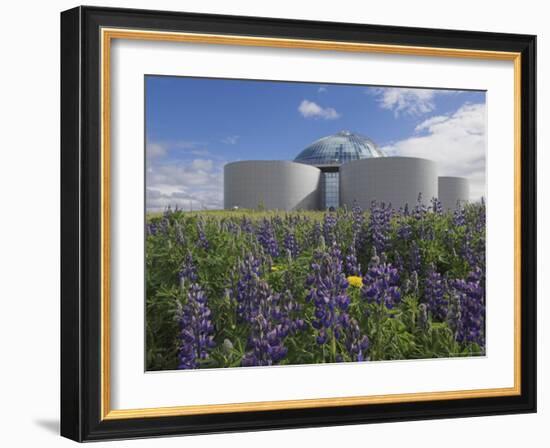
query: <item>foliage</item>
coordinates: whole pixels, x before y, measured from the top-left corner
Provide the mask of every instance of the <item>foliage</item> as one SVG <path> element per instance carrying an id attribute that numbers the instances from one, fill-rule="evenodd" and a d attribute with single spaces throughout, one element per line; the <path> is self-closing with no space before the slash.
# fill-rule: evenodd
<path id="1" fill-rule="evenodd" d="M 484 202 L 457 207 L 456 211 L 443 211 L 435 198 L 430 207 L 425 207 L 420 197 L 415 207 L 396 210 L 390 206 L 374 203 L 366 212 L 357 207 L 329 212 L 249 210 L 194 212 L 167 209 L 163 214 L 148 214 L 146 226 L 146 306 L 147 370 L 154 370 L 408 359 L 482 355 L 485 349 L 485 206 Z"/>

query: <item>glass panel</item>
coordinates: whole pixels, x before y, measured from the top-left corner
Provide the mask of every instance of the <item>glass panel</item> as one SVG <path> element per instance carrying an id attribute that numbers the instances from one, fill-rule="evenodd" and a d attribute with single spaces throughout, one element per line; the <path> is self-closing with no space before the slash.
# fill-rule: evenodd
<path id="1" fill-rule="evenodd" d="M 383 157 L 384 155 L 374 143 L 366 137 L 345 131 L 342 131 L 336 134 L 322 138 L 314 142 L 300 153 L 294 161 L 315 165 L 339 165 L 350 161 L 355 160 L 373 157 Z"/>
<path id="2" fill-rule="evenodd" d="M 323 196 L 324 208 L 327 209 L 333 208 L 335 209 L 339 207 L 339 172 L 329 172 L 327 173 L 323 173 Z"/>

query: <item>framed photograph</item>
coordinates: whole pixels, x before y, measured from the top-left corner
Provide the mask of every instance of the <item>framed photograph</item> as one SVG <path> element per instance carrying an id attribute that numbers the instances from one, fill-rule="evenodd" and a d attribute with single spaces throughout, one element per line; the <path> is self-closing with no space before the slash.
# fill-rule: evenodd
<path id="1" fill-rule="evenodd" d="M 536 412 L 536 123 L 535 36 L 168 12 L 80 7 L 61 13 L 61 119 L 62 223 L 61 434 L 78 441 Z"/>

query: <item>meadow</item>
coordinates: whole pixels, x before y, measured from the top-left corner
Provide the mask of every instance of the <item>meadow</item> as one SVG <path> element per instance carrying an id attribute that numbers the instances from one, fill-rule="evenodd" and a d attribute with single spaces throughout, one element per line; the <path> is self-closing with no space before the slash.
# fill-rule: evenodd
<path id="1" fill-rule="evenodd" d="M 146 370 L 188 369 L 434 358 L 485 355 L 485 205 L 483 201 L 459 206 L 455 211 L 443 211 L 438 200 L 433 198 L 427 207 L 420 198 L 416 206 L 397 209 L 375 202 L 367 211 L 356 207 L 323 212 L 302 211 L 292 212 L 244 210 L 190 212 L 168 209 L 164 213 L 148 214 L 146 222 Z"/>

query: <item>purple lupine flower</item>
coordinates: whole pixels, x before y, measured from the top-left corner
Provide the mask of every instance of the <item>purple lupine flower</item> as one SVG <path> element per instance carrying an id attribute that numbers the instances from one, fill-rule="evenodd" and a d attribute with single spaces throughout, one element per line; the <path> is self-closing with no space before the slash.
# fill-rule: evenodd
<path id="1" fill-rule="evenodd" d="M 162 217 L 159 222 L 158 225 L 158 231 L 163 235 L 168 235 L 171 224 L 171 219 L 173 214 L 172 210 L 170 206 L 168 206 L 164 211 Z"/>
<path id="2" fill-rule="evenodd" d="M 368 360 L 367 352 L 369 344 L 367 336 L 361 334 L 358 322 L 351 318 L 347 312 L 350 302 L 350 298 L 347 291 L 349 285 L 343 271 L 342 255 L 337 245 L 333 244 L 328 252 L 316 251 L 311 267 L 313 272 L 308 278 L 306 284 L 309 289 L 306 300 L 313 303 L 315 307 L 313 324 L 313 328 L 317 330 L 316 337 L 317 344 L 322 346 L 326 344 L 331 347 L 332 354 L 331 359 L 337 362 L 343 361 L 345 356 L 355 361 Z M 342 347 L 345 348 L 345 352 L 341 352 Z"/>
<path id="3" fill-rule="evenodd" d="M 434 226 L 432 225 L 425 219 L 428 212 L 428 209 L 424 203 L 422 198 L 422 194 L 419 192 L 417 203 L 413 210 L 413 216 L 417 222 L 418 234 L 418 238 L 421 240 L 433 240 L 435 236 L 434 230 Z"/>
<path id="4" fill-rule="evenodd" d="M 399 224 L 397 231 L 397 234 L 400 239 L 404 241 L 409 241 L 413 234 L 412 230 L 412 226 L 405 220 L 402 220 Z"/>
<path id="5" fill-rule="evenodd" d="M 357 236 L 361 230 L 363 226 L 365 220 L 362 208 L 356 203 L 358 202 L 354 202 L 352 209 L 352 231 L 354 236 Z"/>
<path id="6" fill-rule="evenodd" d="M 294 232 L 290 231 L 290 230 L 285 233 L 283 244 L 285 248 L 290 254 L 291 258 L 296 258 L 299 254 L 300 251 Z"/>
<path id="7" fill-rule="evenodd" d="M 295 334 L 305 329 L 306 325 L 302 315 L 302 307 L 294 298 L 289 289 L 286 289 L 280 296 L 279 302 L 280 312 L 280 320 L 289 326 L 290 332 L 291 334 Z"/>
<path id="8" fill-rule="evenodd" d="M 254 228 L 250 219 L 245 216 L 243 216 L 240 223 L 240 227 L 243 233 L 252 233 L 254 232 Z"/>
<path id="9" fill-rule="evenodd" d="M 396 250 L 395 250 L 393 254 L 393 265 L 397 270 L 399 272 L 403 272 L 404 270 L 404 262 L 403 258 L 400 253 Z"/>
<path id="10" fill-rule="evenodd" d="M 350 246 L 348 253 L 345 258 L 345 271 L 348 276 L 361 276 L 361 266 L 357 258 L 356 251 L 356 247 L 355 240 L 353 240 Z"/>
<path id="11" fill-rule="evenodd" d="M 476 250 L 474 239 L 475 237 L 471 229 L 472 228 L 467 227 L 460 249 L 460 253 L 463 259 L 467 262 L 471 269 L 472 269 L 478 266 L 484 266 L 485 260 L 485 255 L 484 250 Z"/>
<path id="12" fill-rule="evenodd" d="M 411 245 L 409 261 L 409 270 L 419 272 L 421 267 L 422 261 L 419 247 L 415 240 Z"/>
<path id="13" fill-rule="evenodd" d="M 441 215 L 443 212 L 443 210 L 441 202 L 438 198 L 434 197 L 431 199 L 432 211 L 432 212 L 438 215 Z"/>
<path id="14" fill-rule="evenodd" d="M 372 258 L 368 269 L 363 278 L 363 286 L 361 290 L 362 297 L 369 303 L 383 304 L 390 309 L 400 302 L 401 298 L 401 294 L 399 286 L 399 275 L 397 270 L 392 265 L 385 262 L 381 262 L 376 253 Z"/>
<path id="15" fill-rule="evenodd" d="M 295 323 L 289 319 L 289 313 L 296 309 L 290 295 L 274 294 L 267 283 L 260 278 L 261 270 L 261 261 L 252 254 L 248 254 L 240 264 L 238 272 L 239 278 L 234 296 L 237 303 L 237 312 L 239 320 L 249 325 L 249 335 L 247 345 L 247 352 L 242 361 L 242 366 L 255 366 L 276 364 L 284 358 L 287 350 L 282 343 L 290 331 L 302 326 L 304 321 Z"/>
<path id="16" fill-rule="evenodd" d="M 484 333 L 485 309 L 485 289 L 482 280 L 483 274 L 480 268 L 476 268 L 468 275 L 467 279 L 463 279 L 455 280 L 451 282 L 458 305 L 458 316 L 452 315 L 453 319 L 458 319 L 458 322 L 454 323 L 456 334 L 456 341 L 463 343 L 475 343 L 483 348 L 485 339 Z"/>
<path id="17" fill-rule="evenodd" d="M 445 279 L 442 278 L 441 274 L 436 271 L 433 263 L 429 268 L 426 277 L 424 289 L 424 303 L 426 303 L 427 309 L 435 320 L 440 321 L 444 321 L 447 315 L 448 309 L 448 301 L 446 297 L 447 291 L 447 285 Z"/>
<path id="18" fill-rule="evenodd" d="M 467 223 L 463 240 L 459 248 L 459 252 L 463 259 L 465 259 L 471 270 L 480 268 L 483 274 L 482 282 L 484 285 L 484 276 L 486 260 L 485 257 L 486 246 L 485 237 L 485 207 L 483 203 L 474 207 L 468 207 L 466 219 Z"/>
<path id="19" fill-rule="evenodd" d="M 159 227 L 157 223 L 155 222 L 151 222 L 146 225 L 146 227 L 147 235 L 154 236 L 156 236 L 157 235 L 159 231 Z"/>
<path id="20" fill-rule="evenodd" d="M 168 218 L 166 217 L 164 217 L 159 221 L 158 226 L 158 233 L 159 233 L 165 236 L 168 235 L 170 226 L 170 222 Z"/>
<path id="21" fill-rule="evenodd" d="M 222 222 L 222 230 L 232 234 L 237 235 L 240 233 L 241 229 L 234 221 L 230 220 L 226 220 Z"/>
<path id="22" fill-rule="evenodd" d="M 303 330 L 307 327 L 303 317 L 302 306 L 294 297 L 291 291 L 295 291 L 298 283 L 296 277 L 289 270 L 285 270 L 283 274 L 283 285 L 282 290 L 284 291 L 281 295 L 280 303 L 281 309 L 289 320 L 291 332 L 293 334 Z"/>
<path id="23" fill-rule="evenodd" d="M 318 331 L 317 340 L 318 344 L 322 345 L 328 341 L 329 337 L 327 330 L 332 330 L 332 327 L 338 323 L 339 315 L 347 310 L 350 300 L 347 291 L 349 284 L 343 272 L 342 259 L 341 253 L 337 246 L 333 245 L 329 252 L 316 251 L 311 266 L 312 272 L 307 279 L 306 284 L 309 289 L 306 299 L 309 302 L 313 302 L 315 306 L 315 317 L 312 323 L 313 327 Z"/>
<path id="24" fill-rule="evenodd" d="M 283 225 L 283 220 L 280 215 L 277 215 L 271 218 L 272 225 L 276 228 L 284 226 Z"/>
<path id="25" fill-rule="evenodd" d="M 465 210 L 463 206 L 459 201 L 456 208 L 453 213 L 453 225 L 456 226 L 463 226 L 466 224 L 465 211 Z"/>
<path id="26" fill-rule="evenodd" d="M 179 362 L 178 369 L 195 369 L 199 367 L 201 361 L 209 358 L 209 351 L 215 347 L 214 336 L 214 327 L 210 319 L 211 312 L 207 305 L 207 300 L 206 296 L 198 284 L 192 283 L 189 289 L 187 297 L 187 302 L 183 307 L 180 318 L 180 346 L 178 354 Z"/>
<path id="27" fill-rule="evenodd" d="M 198 279 L 197 270 L 196 266 L 195 266 L 191 252 L 188 252 L 184 260 L 181 265 L 180 269 L 178 273 L 178 278 L 180 282 L 180 287 L 184 288 L 186 283 L 196 283 Z"/>
<path id="28" fill-rule="evenodd" d="M 415 219 L 419 220 L 423 219 L 426 213 L 427 213 L 427 209 L 423 202 L 423 200 L 422 193 L 418 193 L 417 203 L 413 209 L 412 215 L 416 218 Z"/>
<path id="29" fill-rule="evenodd" d="M 392 210 L 391 206 L 386 207 L 384 203 L 379 204 L 375 201 L 372 201 L 370 211 L 370 218 L 368 227 L 368 231 L 370 238 L 372 244 L 377 253 L 382 253 L 387 249 L 390 229 L 390 221 L 392 214 Z"/>
<path id="30" fill-rule="evenodd" d="M 313 225 L 312 229 L 308 237 L 308 241 L 309 247 L 317 247 L 322 236 L 322 232 L 320 223 L 318 222 L 314 222 Z"/>
<path id="31" fill-rule="evenodd" d="M 266 253 L 273 257 L 279 257 L 279 250 L 278 243 L 275 237 L 275 233 L 272 224 L 265 218 L 258 229 L 258 241 L 263 248 Z"/>
<path id="32" fill-rule="evenodd" d="M 365 217 L 363 211 L 360 206 L 355 202 L 352 208 L 352 237 L 354 241 L 357 250 L 362 250 L 367 242 L 367 236 L 364 225 L 365 221 Z"/>
<path id="33" fill-rule="evenodd" d="M 485 201 L 484 197 L 482 197 L 479 205 L 477 208 L 477 214 L 475 222 L 475 230 L 479 233 L 484 231 L 485 230 L 486 220 L 486 212 Z"/>
<path id="34" fill-rule="evenodd" d="M 370 344 L 368 336 L 362 334 L 357 320 L 349 317 L 349 314 L 344 313 L 340 315 L 338 332 L 340 333 L 348 354 L 351 358 L 351 361 L 368 361 L 369 359 L 367 354 Z"/>
<path id="35" fill-rule="evenodd" d="M 336 214 L 331 212 L 327 212 L 324 216 L 323 225 L 323 233 L 324 239 L 327 245 L 332 245 L 332 243 L 336 241 L 336 237 L 335 233 L 337 224 L 337 219 Z"/>
<path id="36" fill-rule="evenodd" d="M 268 284 L 264 281 L 260 279 L 257 289 L 257 300 L 258 306 L 255 313 L 249 321 L 250 325 L 250 331 L 247 343 L 247 351 L 242 360 L 242 366 L 261 366 L 278 364 L 287 355 L 287 349 L 284 345 L 284 341 L 290 330 L 290 322 L 286 315 L 281 308 L 281 294 L 273 294 Z"/>
<path id="37" fill-rule="evenodd" d="M 250 253 L 239 263 L 238 274 L 238 281 L 236 287 L 236 291 L 234 296 L 237 302 L 237 313 L 240 320 L 246 322 L 251 322 L 254 318 L 258 311 L 258 299 L 260 279 L 261 260 Z"/>
<path id="38" fill-rule="evenodd" d="M 201 221 L 197 221 L 198 244 L 198 246 L 205 250 L 209 250 L 209 242 L 205 235 L 203 222 Z"/>

